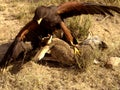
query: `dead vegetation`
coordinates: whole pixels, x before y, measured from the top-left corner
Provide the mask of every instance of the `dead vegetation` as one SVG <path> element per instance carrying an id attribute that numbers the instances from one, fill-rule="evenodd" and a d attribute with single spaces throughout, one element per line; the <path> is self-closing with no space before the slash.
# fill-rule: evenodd
<path id="1" fill-rule="evenodd" d="M 6 73 L 0 73 L 0 90 L 22 90 L 20 89 L 27 90 L 119 90 L 120 88 L 120 65 L 117 67 L 110 69 L 106 69 L 104 66 L 105 62 L 107 61 L 109 57 L 114 56 L 120 57 L 120 38 L 119 40 L 120 34 L 120 15 L 119 15 L 115 13 L 115 17 L 105 16 L 107 17 L 97 16 L 88 16 L 74 17 L 67 20 L 66 21 L 68 25 L 71 30 L 76 31 L 75 35 L 80 37 L 77 39 L 79 40 L 83 40 L 87 37 L 88 33 L 89 32 L 83 32 L 89 30 L 93 35 L 97 35 L 101 37 L 103 41 L 105 41 L 109 47 L 110 48 L 104 51 L 105 52 L 100 52 L 100 54 L 97 50 L 95 55 L 98 57 L 94 59 L 98 60 L 101 63 L 97 65 L 92 64 L 90 68 L 85 72 L 81 73 L 79 68 L 74 67 L 76 66 L 69 67 L 71 66 L 65 66 L 59 63 L 41 61 L 40 64 L 37 64 L 32 61 L 25 63 L 22 67 L 18 67 L 21 66 L 21 62 L 18 62 L 13 65 L 10 65 L 5 72 Z M 35 9 L 38 5 L 46 5 L 57 4 L 69 1 L 73 1 L 71 0 L 39 0 L 39 2 L 37 2 L 38 0 L 7 0 L 0 0 L 0 11 L 1 15 L 0 20 L 0 51 L 0 59 L 1 59 L 8 47 L 10 43 L 14 39 L 15 35 L 19 32 L 20 28 L 24 26 L 28 21 L 30 21 L 33 16 L 33 13 Z M 120 1 L 118 0 L 97 0 L 97 3 L 104 3 L 108 5 L 115 5 L 120 6 Z M 82 21 L 80 21 L 82 17 L 87 18 Z M 86 23 L 80 26 L 81 22 L 82 22 Z M 95 1 L 96 3 L 96 0 L 85 0 L 88 1 Z M 84 36 L 78 36 L 82 34 Z M 79 1 L 81 0 L 76 0 Z M 80 32 L 82 33 L 77 33 Z"/>

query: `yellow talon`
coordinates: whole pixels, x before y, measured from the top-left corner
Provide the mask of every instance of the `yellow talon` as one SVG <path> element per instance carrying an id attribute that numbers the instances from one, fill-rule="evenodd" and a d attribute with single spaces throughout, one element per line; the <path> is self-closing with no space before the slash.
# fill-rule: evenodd
<path id="1" fill-rule="evenodd" d="M 77 64 L 80 69 L 82 68 L 81 65 L 80 61 L 79 63 L 80 55 L 80 50 L 76 47 L 74 45 L 74 49 L 75 59 Z"/>
<path id="2" fill-rule="evenodd" d="M 72 41 L 70 41 L 70 43 L 73 47 L 75 55 L 78 54 L 80 55 L 80 50 L 74 45 Z"/>
<path id="3" fill-rule="evenodd" d="M 79 54 L 80 56 L 80 52 L 78 48 L 74 47 L 74 50 L 75 54 Z"/>

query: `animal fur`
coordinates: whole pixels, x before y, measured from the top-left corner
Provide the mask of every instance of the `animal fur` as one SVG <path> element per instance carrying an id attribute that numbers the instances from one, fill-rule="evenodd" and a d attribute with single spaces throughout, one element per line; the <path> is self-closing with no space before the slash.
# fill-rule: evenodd
<path id="1" fill-rule="evenodd" d="M 36 62 L 38 62 L 40 60 L 48 60 L 55 61 L 65 64 L 69 65 L 73 65 L 79 63 L 80 63 L 80 68 L 82 65 L 86 67 L 87 63 L 91 63 L 89 62 L 93 63 L 93 60 L 96 58 L 95 55 L 98 50 L 99 52 L 104 49 L 100 49 L 102 48 L 106 49 L 102 46 L 105 44 L 106 46 L 106 43 L 101 40 L 100 39 L 93 36 L 93 37 L 90 38 L 85 40 L 81 43 L 76 45 L 76 46 L 80 52 L 80 55 L 76 55 L 75 52 L 74 48 L 64 41 L 58 38 L 50 38 L 46 41 L 45 39 L 46 45 L 44 47 L 40 48 L 40 51 L 39 49 L 33 60 Z M 46 54 L 47 53 L 49 53 L 50 54 L 48 58 Z M 104 43 L 103 45 L 100 44 Z M 101 47 L 99 46 L 101 45 Z M 51 54 L 51 58 L 50 56 Z"/>

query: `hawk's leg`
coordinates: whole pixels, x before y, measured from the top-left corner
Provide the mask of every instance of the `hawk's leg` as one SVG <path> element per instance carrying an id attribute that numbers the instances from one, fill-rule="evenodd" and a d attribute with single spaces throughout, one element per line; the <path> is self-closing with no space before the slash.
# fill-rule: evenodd
<path id="1" fill-rule="evenodd" d="M 63 31 L 68 41 L 74 48 L 75 54 L 80 54 L 80 52 L 76 46 L 74 45 L 73 40 L 73 36 L 72 36 L 70 31 L 67 27 L 64 22 L 61 22 L 60 24 Z"/>

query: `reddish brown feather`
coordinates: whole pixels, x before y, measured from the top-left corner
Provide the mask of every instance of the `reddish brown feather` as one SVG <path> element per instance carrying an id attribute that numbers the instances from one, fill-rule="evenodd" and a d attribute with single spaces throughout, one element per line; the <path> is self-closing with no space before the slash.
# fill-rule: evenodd
<path id="1" fill-rule="evenodd" d="M 59 7 L 58 5 L 57 13 L 64 19 L 65 18 L 74 16 L 84 14 L 99 14 L 104 15 L 108 14 L 112 16 L 113 16 L 112 12 L 109 11 L 114 11 L 118 13 L 120 13 L 120 8 L 116 6 L 109 6 L 101 4 L 93 3 L 88 3 L 82 2 L 84 3 L 76 2 L 68 2 L 63 4 L 62 3 Z"/>
<path id="2" fill-rule="evenodd" d="M 76 9 L 80 9 L 81 6 L 82 8 L 82 3 L 78 2 L 68 2 L 63 4 L 62 4 L 58 6 L 57 13 L 59 14 L 68 13 L 66 12 L 71 12 L 71 11 Z"/>
<path id="3" fill-rule="evenodd" d="M 32 30 L 36 30 L 38 27 L 37 21 L 31 20 L 30 22 L 26 24 L 18 34 L 16 37 L 19 38 L 20 41 L 24 39 L 26 34 Z"/>
<path id="4" fill-rule="evenodd" d="M 73 36 L 72 36 L 70 31 L 67 27 L 64 22 L 61 22 L 60 24 L 63 31 L 67 39 L 70 43 L 71 44 L 73 44 Z"/>
<path id="5" fill-rule="evenodd" d="M 29 35 L 29 37 L 26 38 L 26 35 L 29 33 L 33 34 L 33 33 L 38 27 L 38 25 L 36 21 L 32 20 L 24 26 L 17 35 L 15 39 L 10 46 L 5 54 L 3 58 L 0 62 L 0 67 L 1 67 L 5 68 L 3 67 L 8 66 L 9 63 L 17 58 L 21 52 L 24 52 L 29 50 L 33 48 L 26 48 L 30 46 L 26 46 L 28 45 L 24 43 L 24 40 L 28 38 L 31 40 L 35 38 L 33 37 L 36 35 L 31 35 L 33 36 Z M 31 31 L 33 32 L 30 32 Z"/>

